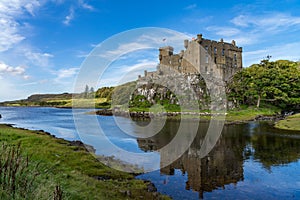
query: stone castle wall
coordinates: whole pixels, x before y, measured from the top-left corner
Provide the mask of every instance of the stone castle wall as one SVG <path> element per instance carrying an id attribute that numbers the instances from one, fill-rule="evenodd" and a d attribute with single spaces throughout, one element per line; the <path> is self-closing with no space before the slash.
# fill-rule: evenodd
<path id="1" fill-rule="evenodd" d="M 186 48 L 177 54 L 174 54 L 174 49 L 170 46 L 163 47 L 159 49 L 159 63 L 155 72 L 147 72 L 145 69 L 144 76 L 139 76 L 137 86 L 149 90 L 156 84 L 154 93 L 159 94 L 159 89 L 158 85 L 162 86 L 161 90 L 165 88 L 172 91 L 177 96 L 185 96 L 189 99 L 197 100 L 190 94 L 191 90 L 197 93 L 197 97 L 198 101 L 203 102 L 202 106 L 209 105 L 203 101 L 203 96 L 208 96 L 207 90 L 216 96 L 222 93 L 219 89 L 223 89 L 227 81 L 229 81 L 235 73 L 242 69 L 242 48 L 237 46 L 234 40 L 230 43 L 225 43 L 222 38 L 219 42 L 202 38 L 202 34 L 198 34 L 197 39 L 190 40 L 184 40 L 183 46 Z M 152 96 L 146 95 L 150 102 L 154 103 Z M 135 95 L 143 95 L 142 93 L 137 91 Z"/>
<path id="2" fill-rule="evenodd" d="M 222 38 L 219 42 L 211 40 L 204 39 L 200 33 L 196 39 L 190 40 L 184 40 L 184 44 L 185 50 L 182 50 L 179 54 L 174 54 L 174 48 L 170 46 L 163 47 L 159 48 L 159 64 L 156 72 L 147 72 L 146 70 L 144 76 L 169 75 L 175 71 L 185 74 L 199 74 L 207 76 L 212 76 L 216 78 L 220 79 L 226 82 L 237 72 L 242 69 L 242 48 L 237 46 L 234 40 L 230 43 L 225 43 Z"/>
<path id="3" fill-rule="evenodd" d="M 237 46 L 234 40 L 230 43 L 224 42 L 222 38 L 219 42 L 202 38 L 202 34 L 198 34 L 197 39 L 190 40 L 185 40 L 184 43 L 185 50 L 183 50 L 178 54 L 173 53 L 174 49 L 170 46 L 159 48 L 159 59 L 160 61 L 158 69 L 158 73 L 162 75 L 168 73 L 165 69 L 170 68 L 177 70 L 181 73 L 192 73 L 209 74 L 220 78 L 224 81 L 228 81 L 234 74 L 242 68 L 242 48 Z"/>

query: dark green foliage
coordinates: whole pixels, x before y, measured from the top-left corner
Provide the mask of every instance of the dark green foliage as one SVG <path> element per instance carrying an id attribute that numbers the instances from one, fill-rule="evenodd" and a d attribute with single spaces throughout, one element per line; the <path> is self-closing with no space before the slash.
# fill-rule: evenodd
<path id="1" fill-rule="evenodd" d="M 300 72 L 299 63 L 285 60 L 280 60 L 273 62 L 268 61 L 270 60 L 264 60 L 259 64 L 255 64 L 249 67 L 244 69 L 236 74 L 231 82 L 228 86 L 229 92 L 229 99 L 234 101 L 238 106 L 239 104 L 254 105 L 260 107 L 262 103 L 266 104 L 270 104 L 282 108 L 293 107 L 300 103 Z"/>
<path id="2" fill-rule="evenodd" d="M 107 102 L 102 102 L 104 103 L 100 103 L 96 104 L 96 107 L 99 108 L 110 108 L 111 107 L 111 103 Z"/>
<path id="3" fill-rule="evenodd" d="M 104 87 L 100 88 L 96 91 L 95 96 L 97 98 L 107 98 L 107 101 L 111 100 L 112 93 L 115 87 Z"/>
<path id="4" fill-rule="evenodd" d="M 68 103 L 67 101 L 55 101 L 51 102 L 50 100 L 50 102 L 42 101 L 40 102 L 38 102 L 37 105 L 42 106 L 62 106 Z"/>
<path id="5" fill-rule="evenodd" d="M 134 97 L 130 103 L 131 108 L 132 107 L 143 108 L 147 108 L 151 107 L 152 104 L 147 100 L 145 96 L 141 95 L 138 95 L 134 96 Z"/>

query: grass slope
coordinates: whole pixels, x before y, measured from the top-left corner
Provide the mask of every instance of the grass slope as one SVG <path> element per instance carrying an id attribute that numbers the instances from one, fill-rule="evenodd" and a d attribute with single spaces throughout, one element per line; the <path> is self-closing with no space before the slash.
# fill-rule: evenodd
<path id="1" fill-rule="evenodd" d="M 300 114 L 294 114 L 296 115 L 292 115 L 283 120 L 281 120 L 275 124 L 275 127 L 279 129 L 290 130 L 295 130 L 300 131 Z"/>
<path id="2" fill-rule="evenodd" d="M 133 175 L 115 170 L 109 168 L 97 160 L 81 146 L 75 146 L 64 140 L 55 138 L 41 131 L 33 131 L 14 128 L 4 125 L 0 125 L 0 142 L 10 145 L 16 145 L 20 142 L 23 155 L 30 155 L 30 166 L 39 163 L 37 170 L 40 175 L 36 178 L 37 186 L 34 191 L 36 193 L 32 199 L 53 199 L 55 188 L 58 184 L 63 192 L 63 199 L 151 199 L 166 199 L 168 197 L 160 196 L 156 193 L 147 192 L 147 186 L 145 182 L 141 180 L 136 180 Z M 0 195 L 4 193 L 0 188 Z M 2 195 L 1 199 L 4 199 Z"/>

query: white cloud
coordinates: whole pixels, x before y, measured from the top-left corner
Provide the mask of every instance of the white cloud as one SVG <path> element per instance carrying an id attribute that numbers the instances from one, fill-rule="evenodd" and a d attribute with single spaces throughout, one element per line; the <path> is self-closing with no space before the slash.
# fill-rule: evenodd
<path id="1" fill-rule="evenodd" d="M 187 6 L 183 9 L 188 10 L 195 9 L 197 6 L 197 4 L 192 4 Z"/>
<path id="2" fill-rule="evenodd" d="M 25 67 L 21 66 L 17 66 L 17 67 L 10 66 L 2 62 L 0 62 L 0 75 L 9 75 L 20 76 L 24 78 L 24 79 L 28 79 L 30 77 L 27 75 L 25 75 Z"/>
<path id="3" fill-rule="evenodd" d="M 20 43 L 21 41 L 25 39 L 25 36 L 20 33 L 20 28 L 22 28 L 22 26 L 18 21 L 17 19 L 21 17 L 27 13 L 34 15 L 34 12 L 40 5 L 39 1 L 35 0 L 3 0 L 1 1 L 0 2 L 0 25 L 1 29 L 0 34 L 0 52 L 2 52 L 6 51 L 11 48 L 16 44 Z"/>
<path id="4" fill-rule="evenodd" d="M 26 51 L 26 49 L 24 49 L 25 52 L 24 53 L 25 57 L 33 64 L 37 66 L 45 67 L 48 66 L 49 62 L 49 58 L 55 57 L 51 54 L 47 53 L 34 52 L 30 50 Z"/>
<path id="5" fill-rule="evenodd" d="M 189 35 L 184 34 L 166 29 L 162 30 L 158 29 L 156 30 L 154 29 L 149 31 L 149 33 L 136 36 L 136 33 L 130 36 L 126 35 L 126 32 L 120 34 L 124 34 L 125 42 L 119 42 L 118 38 L 116 41 L 111 37 L 109 46 L 110 45 L 106 51 L 102 51 L 98 56 L 108 59 L 112 59 L 117 57 L 128 53 L 134 51 L 146 49 L 159 49 L 159 47 L 168 46 L 172 46 L 175 52 L 178 52 L 184 48 L 183 44 L 183 40 L 191 38 Z M 95 50 L 102 50 L 99 48 L 104 48 L 101 43 L 98 49 L 96 46 Z M 103 42 L 107 46 L 108 42 Z M 93 53 L 92 56 L 96 56 Z M 122 36 L 117 36 L 120 37 Z"/>
<path id="6" fill-rule="evenodd" d="M 27 11 L 33 16 L 35 16 L 35 13 L 34 12 L 36 8 L 40 7 L 40 2 L 36 0 L 32 0 L 34 1 L 31 1 L 26 4 L 24 5 L 26 6 L 24 6 Z"/>
<path id="7" fill-rule="evenodd" d="M 64 79 L 70 78 L 75 76 L 78 73 L 79 69 L 80 68 L 74 67 L 73 68 L 63 69 L 59 69 L 58 71 L 54 71 L 53 74 L 57 76 L 56 79 L 58 81 Z"/>
<path id="8" fill-rule="evenodd" d="M 69 13 L 65 18 L 63 22 L 64 24 L 68 26 L 69 24 L 70 26 L 70 22 L 74 19 L 75 16 L 74 9 L 72 6 L 69 11 Z"/>
<path id="9" fill-rule="evenodd" d="M 79 3 L 80 7 L 81 7 L 88 10 L 93 11 L 94 9 L 94 7 L 90 5 L 83 0 L 79 0 Z"/>
<path id="10" fill-rule="evenodd" d="M 217 35 L 224 37 L 225 40 L 230 41 L 233 39 L 235 39 L 239 45 L 250 45 L 259 43 L 262 41 L 264 41 L 277 34 L 282 33 L 293 28 L 294 30 L 300 29 L 300 17 L 292 16 L 288 14 L 282 13 L 271 13 L 263 15 L 239 15 L 235 17 L 230 20 L 230 26 L 221 26 L 219 27 L 215 26 L 206 28 L 207 30 Z"/>
<path id="11" fill-rule="evenodd" d="M 143 75 L 145 70 L 147 69 L 151 71 L 155 70 L 157 65 L 158 64 L 156 60 L 152 60 L 144 59 L 142 60 L 137 60 L 136 63 L 129 65 L 112 66 L 112 70 L 111 68 L 107 73 L 104 73 L 99 82 L 99 87 L 105 86 L 118 85 L 125 83 L 130 81 L 137 80 L 138 76 L 139 75 Z"/>
<path id="12" fill-rule="evenodd" d="M 206 29 L 209 31 L 215 32 L 215 34 L 225 37 L 228 37 L 236 35 L 240 33 L 241 31 L 239 29 L 231 27 L 221 27 L 211 26 Z"/>
<path id="13" fill-rule="evenodd" d="M 83 0 L 78 0 L 77 4 L 72 4 L 69 10 L 69 12 L 67 16 L 66 15 L 63 21 L 63 25 L 64 24 L 67 26 L 69 26 L 74 19 L 75 17 L 75 13 L 77 9 L 85 9 L 90 11 L 94 11 L 96 9 L 93 6 L 87 3 Z M 62 3 L 61 1 L 60 3 Z"/>
<path id="14" fill-rule="evenodd" d="M 266 47 L 267 48 L 253 51 L 244 52 L 243 57 L 244 55 L 244 64 L 246 67 L 251 65 L 252 64 L 258 63 L 268 55 L 271 55 L 273 60 L 287 59 L 288 60 L 299 61 L 300 59 L 300 52 L 299 45 L 300 47 L 300 42 L 294 42 L 296 43 L 291 43 L 283 45 L 278 45 Z M 288 52 L 288 54 L 282 53 L 284 52 Z"/>
<path id="15" fill-rule="evenodd" d="M 149 48 L 152 46 L 146 43 L 132 42 L 130 43 L 125 43 L 121 44 L 115 49 L 106 51 L 105 54 L 98 55 L 101 57 L 106 58 L 114 58 L 116 56 L 122 55 L 127 53 L 131 51 L 132 50 L 144 49 Z"/>
<path id="16" fill-rule="evenodd" d="M 286 29 L 292 26 L 299 25 L 300 25 L 300 17 L 295 17 L 287 14 L 281 13 L 271 13 L 273 14 L 258 16 L 244 15 L 240 15 L 232 19 L 231 21 L 234 25 L 242 27 L 246 27 L 253 26 L 260 29 L 266 30 L 270 30 L 274 31 L 275 30 L 280 31 L 284 31 L 281 29 Z"/>

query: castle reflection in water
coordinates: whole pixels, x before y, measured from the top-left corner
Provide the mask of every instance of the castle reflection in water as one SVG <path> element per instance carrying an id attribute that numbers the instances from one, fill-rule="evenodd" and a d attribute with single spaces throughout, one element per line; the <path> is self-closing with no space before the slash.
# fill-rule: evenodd
<path id="1" fill-rule="evenodd" d="M 232 125 L 224 127 L 222 134 L 217 143 L 210 153 L 202 159 L 200 156 L 201 143 L 203 140 L 209 123 L 203 121 L 199 126 L 198 133 L 190 148 L 178 159 L 174 162 L 166 167 L 160 168 L 160 173 L 166 175 L 174 175 L 175 168 L 181 170 L 182 174 L 187 174 L 188 180 L 185 187 L 187 190 L 191 190 L 199 192 L 199 197 L 203 198 L 204 192 L 209 192 L 219 188 L 223 188 L 228 184 L 236 184 L 240 181 L 244 180 L 243 162 L 251 156 L 261 162 L 263 166 L 267 168 L 273 165 L 285 164 L 299 159 L 300 155 L 300 140 L 291 138 L 283 137 L 279 135 L 275 137 L 262 133 L 266 132 L 257 124 Z M 144 139 L 138 139 L 139 147 L 145 151 L 157 151 L 169 143 L 175 135 L 181 122 L 172 121 L 167 123 L 160 133 L 150 138 Z M 187 124 L 186 130 L 188 135 L 189 126 L 192 124 Z M 161 154 L 161 163 L 165 157 Z M 276 159 L 272 159 L 272 155 L 276 155 Z"/>

